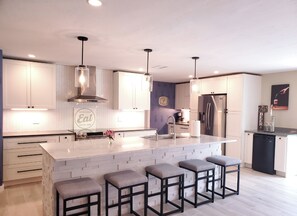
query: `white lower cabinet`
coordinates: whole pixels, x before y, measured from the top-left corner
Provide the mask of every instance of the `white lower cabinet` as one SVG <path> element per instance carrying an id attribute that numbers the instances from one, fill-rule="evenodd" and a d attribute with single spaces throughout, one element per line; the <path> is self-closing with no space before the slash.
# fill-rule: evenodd
<path id="1" fill-rule="evenodd" d="M 245 134 L 245 138 L 244 142 L 245 150 L 244 161 L 247 165 L 251 167 L 252 161 L 253 144 L 253 133 L 247 132 Z"/>
<path id="2" fill-rule="evenodd" d="M 39 136 L 29 137 L 7 138 L 3 138 L 3 181 L 11 181 L 31 178 L 38 177 L 42 177 L 42 151 L 39 145 L 43 143 L 58 142 L 62 142 L 74 140 L 74 135 L 70 135 L 60 136 Z"/>
<path id="3" fill-rule="evenodd" d="M 276 136 L 275 141 L 275 156 L 274 169 L 277 171 L 286 172 L 287 152 L 287 137 Z"/>
<path id="4" fill-rule="evenodd" d="M 189 125 L 175 125 L 175 133 L 189 133 L 190 132 Z"/>
<path id="5" fill-rule="evenodd" d="M 177 125 L 169 124 L 168 127 L 168 134 L 176 132 L 174 133 L 189 133 L 190 131 L 189 125 L 183 125 L 175 124 Z"/>

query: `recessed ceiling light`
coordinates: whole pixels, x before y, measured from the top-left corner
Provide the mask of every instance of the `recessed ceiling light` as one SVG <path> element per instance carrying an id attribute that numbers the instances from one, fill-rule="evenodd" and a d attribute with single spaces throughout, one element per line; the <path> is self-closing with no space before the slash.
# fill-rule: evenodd
<path id="1" fill-rule="evenodd" d="M 32 54 L 28 54 L 28 57 L 33 58 L 37 57 L 36 56 Z"/>
<path id="2" fill-rule="evenodd" d="M 193 78 L 193 75 L 190 75 L 187 77 L 192 78 Z"/>
<path id="3" fill-rule="evenodd" d="M 88 0 L 88 3 L 93 6 L 98 7 L 102 5 L 102 2 L 99 0 Z"/>
<path id="4" fill-rule="evenodd" d="M 218 74 L 220 72 L 216 70 L 215 72 L 214 70 L 214 74 Z"/>

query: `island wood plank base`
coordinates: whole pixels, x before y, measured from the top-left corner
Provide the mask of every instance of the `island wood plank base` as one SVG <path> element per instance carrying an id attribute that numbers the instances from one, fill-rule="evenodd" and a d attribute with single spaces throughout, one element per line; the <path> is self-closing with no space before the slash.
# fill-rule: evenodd
<path id="1" fill-rule="evenodd" d="M 179 146 L 177 145 L 159 148 L 120 152 L 103 155 L 94 156 L 86 158 L 76 159 L 55 160 L 47 151 L 43 149 L 43 179 L 42 183 L 43 191 L 43 209 L 44 215 L 49 216 L 55 215 L 54 214 L 56 206 L 55 203 L 55 190 L 53 186 L 55 182 L 73 178 L 88 177 L 95 178 L 103 188 L 102 193 L 102 213 L 105 208 L 104 179 L 104 174 L 125 169 L 131 169 L 143 174 L 145 174 L 144 168 L 147 166 L 166 162 L 178 166 L 179 161 L 191 159 L 204 159 L 208 156 L 221 154 L 221 141 L 219 142 L 208 144 L 195 144 L 184 146 Z M 155 192 L 159 186 L 159 182 L 152 177 L 149 180 L 150 193 Z M 134 199 L 134 206 L 135 210 L 143 209 L 143 197 L 139 196 Z M 190 184 L 193 180 L 193 175 L 189 172 L 185 170 L 185 185 Z M 110 193 L 110 202 L 116 201 L 117 197 L 116 191 L 111 188 Z M 177 190 L 172 189 L 169 193 L 169 199 L 173 200 L 177 199 Z M 154 206 L 159 204 L 159 198 L 151 198 L 149 201 L 150 206 Z M 185 189 L 185 196 L 187 197 L 193 195 L 193 188 Z M 128 205 L 124 206 L 122 212 L 127 214 L 128 210 Z M 206 184 L 200 184 L 199 191 L 204 190 Z M 116 215 L 116 211 L 110 211 L 110 215 Z"/>

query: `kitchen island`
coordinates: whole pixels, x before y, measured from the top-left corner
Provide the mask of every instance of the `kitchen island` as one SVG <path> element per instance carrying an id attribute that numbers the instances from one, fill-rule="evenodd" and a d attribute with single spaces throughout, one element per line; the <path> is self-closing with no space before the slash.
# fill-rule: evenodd
<path id="1" fill-rule="evenodd" d="M 221 155 L 221 144 L 233 142 L 236 140 L 204 135 L 198 138 L 186 137 L 174 139 L 161 139 L 157 140 L 134 137 L 123 138 L 114 140 L 110 145 L 108 139 L 100 139 L 69 142 L 64 144 L 60 143 L 53 143 L 41 144 L 43 155 L 43 175 L 42 179 L 43 195 L 43 209 L 44 215 L 50 216 L 54 215 L 55 209 L 55 196 L 54 183 L 58 181 L 89 176 L 96 180 L 104 187 L 104 174 L 125 169 L 131 169 L 144 174 L 144 167 L 159 163 L 169 163 L 177 165 L 179 161 L 196 158 L 205 159 L 208 155 Z M 150 179 L 149 184 L 150 192 L 159 185 L 156 180 Z M 135 209 L 140 209 L 143 205 L 143 200 L 140 200 L 135 203 Z M 185 184 L 193 179 L 192 175 L 185 175 Z M 158 204 L 158 199 L 150 199 L 149 202 L 153 205 Z M 104 188 L 102 194 L 102 211 L 104 208 L 105 203 L 104 196 Z M 175 199 L 178 194 L 171 192 L 169 199 Z M 193 191 L 189 189 L 185 191 L 185 196 L 191 195 Z M 111 199 L 116 199 L 116 193 L 112 193 Z M 129 211 L 123 207 L 123 212 Z"/>

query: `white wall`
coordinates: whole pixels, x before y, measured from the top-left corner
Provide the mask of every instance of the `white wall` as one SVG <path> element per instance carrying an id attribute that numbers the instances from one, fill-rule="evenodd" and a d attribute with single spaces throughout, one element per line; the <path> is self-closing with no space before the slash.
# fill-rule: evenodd
<path id="1" fill-rule="evenodd" d="M 287 110 L 274 110 L 272 115 L 276 116 L 276 127 L 278 127 L 297 128 L 297 75 L 297 71 L 293 72 L 277 73 L 263 75 L 262 78 L 262 104 L 265 105 L 270 105 L 271 91 L 271 87 L 272 85 L 281 84 L 290 84 L 289 93 L 289 109 Z M 266 115 L 265 117 L 265 121 L 268 120 L 269 116 L 270 115 Z"/>
<path id="2" fill-rule="evenodd" d="M 3 132 L 12 132 L 29 131 L 42 130 L 40 131 L 49 130 L 64 130 L 73 129 L 73 108 L 78 107 L 94 107 L 97 111 L 97 128 L 120 128 L 145 127 L 145 113 L 142 111 L 133 111 L 133 112 L 113 110 L 112 108 L 113 104 L 113 71 L 96 69 L 97 79 L 96 77 L 97 95 L 108 99 L 108 103 L 100 103 L 76 104 L 67 102 L 67 99 L 75 95 L 77 91 L 74 85 L 74 72 L 72 67 L 59 65 L 57 67 L 57 105 L 55 110 L 41 111 L 18 111 L 4 110 L 3 115 Z"/>

